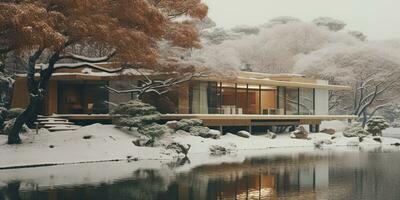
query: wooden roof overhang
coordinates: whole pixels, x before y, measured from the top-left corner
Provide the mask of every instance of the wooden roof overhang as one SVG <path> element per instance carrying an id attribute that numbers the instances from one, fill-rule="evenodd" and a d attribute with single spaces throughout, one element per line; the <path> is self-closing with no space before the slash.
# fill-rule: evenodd
<path id="1" fill-rule="evenodd" d="M 283 86 L 287 87 L 304 88 L 325 89 L 326 90 L 349 90 L 353 89 L 349 86 L 324 84 L 318 83 L 293 81 L 289 81 L 275 80 L 267 78 L 259 78 L 261 79 L 256 78 L 238 77 L 234 78 L 226 79 L 219 77 L 206 77 L 204 78 L 197 78 L 194 80 L 207 81 L 212 81 L 228 83 L 247 84 L 255 85 L 276 86 Z"/>
<path id="2" fill-rule="evenodd" d="M 246 76 L 239 76 L 233 77 L 226 76 L 228 77 L 215 76 L 201 77 L 193 78 L 193 80 L 202 81 L 210 81 L 237 84 L 261 85 L 266 86 L 279 86 L 301 88 L 309 88 L 331 90 L 349 90 L 353 89 L 349 86 L 337 85 L 332 85 L 319 83 L 315 80 L 307 79 L 298 79 L 298 77 L 294 77 L 289 75 L 269 75 L 269 77 L 263 77 L 259 76 L 255 78 Z M 143 76 L 139 74 L 123 74 L 109 73 L 111 74 L 103 73 L 54 73 L 50 80 L 66 80 L 71 81 L 76 80 L 99 81 L 124 80 L 138 80 L 143 79 Z M 175 74 L 150 74 L 149 76 L 154 79 L 162 79 L 169 78 Z M 26 78 L 25 74 L 16 76 L 19 78 Z M 278 78 L 286 78 L 283 80 L 275 80 Z M 35 78 L 39 78 L 39 74 L 37 74 Z M 291 77 L 294 79 L 287 79 Z"/>

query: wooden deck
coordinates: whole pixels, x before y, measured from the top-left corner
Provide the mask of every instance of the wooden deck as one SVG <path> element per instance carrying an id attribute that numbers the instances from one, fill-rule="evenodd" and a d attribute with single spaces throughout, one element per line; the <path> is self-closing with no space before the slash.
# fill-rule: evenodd
<path id="1" fill-rule="evenodd" d="M 160 117 L 164 121 L 186 119 L 195 118 L 203 120 L 205 126 L 261 126 L 284 125 L 289 125 L 312 124 L 319 124 L 323 121 L 338 120 L 352 120 L 358 117 L 351 115 L 244 115 L 246 114 L 239 115 L 217 114 L 164 114 Z M 111 121 L 111 116 L 107 114 L 94 114 L 90 115 L 86 114 L 56 114 L 51 117 L 61 117 L 73 121 Z"/>
<path id="2" fill-rule="evenodd" d="M 174 120 L 195 118 L 203 120 L 205 126 L 261 126 L 284 125 L 290 125 L 311 124 L 316 125 L 321 123 L 321 121 L 340 120 L 352 120 L 358 117 L 351 115 L 244 115 L 246 114 L 238 115 L 216 114 L 164 114 L 161 119 L 166 121 L 170 120 Z"/>

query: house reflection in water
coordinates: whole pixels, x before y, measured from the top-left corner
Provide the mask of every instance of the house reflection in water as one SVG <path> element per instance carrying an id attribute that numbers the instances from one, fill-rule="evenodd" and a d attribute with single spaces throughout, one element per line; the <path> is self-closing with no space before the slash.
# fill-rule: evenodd
<path id="1" fill-rule="evenodd" d="M 325 198 L 326 194 L 318 194 L 315 190 L 321 188 L 328 188 L 329 184 L 329 166 L 326 164 L 320 164 L 316 163 L 303 165 L 285 166 L 273 166 L 264 164 L 264 166 L 261 161 L 259 165 L 254 163 L 230 164 L 226 164 L 215 166 L 203 166 L 194 170 L 193 177 L 189 177 L 185 180 L 180 180 L 177 187 L 179 196 L 177 199 L 256 199 L 274 199 L 280 197 L 297 197 L 301 196 L 305 199 L 314 199 Z"/>

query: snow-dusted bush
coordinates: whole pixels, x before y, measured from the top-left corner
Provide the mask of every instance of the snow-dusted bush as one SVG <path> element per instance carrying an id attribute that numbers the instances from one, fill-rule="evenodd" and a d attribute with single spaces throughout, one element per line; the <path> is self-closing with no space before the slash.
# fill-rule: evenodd
<path id="1" fill-rule="evenodd" d="M 334 31 L 339 31 L 343 29 L 346 25 L 343 21 L 335 19 L 328 17 L 320 17 L 314 20 L 313 19 L 313 23 L 319 26 L 323 26 L 328 28 L 329 30 Z"/>
<path id="2" fill-rule="evenodd" d="M 138 128 L 139 133 L 148 136 L 153 139 L 157 139 L 165 135 L 169 135 L 173 133 L 173 130 L 169 128 L 169 127 L 165 125 L 161 125 L 156 123 L 152 123 L 152 124 L 145 125 Z"/>
<path id="3" fill-rule="evenodd" d="M 373 136 L 382 136 L 382 131 L 390 126 L 388 122 L 381 116 L 375 116 L 368 120 L 367 125 L 367 131 L 373 134 Z"/>
<path id="4" fill-rule="evenodd" d="M 203 124 L 202 120 L 198 119 L 183 119 L 179 121 L 178 121 L 176 125 L 176 129 L 179 130 L 190 131 L 191 128 L 197 126 L 202 126 Z"/>
<path id="5" fill-rule="evenodd" d="M 343 131 L 343 135 L 346 137 L 358 137 L 362 138 L 365 137 L 370 134 L 369 132 L 364 129 L 361 125 L 357 123 L 354 123 L 346 127 Z"/>
<path id="6" fill-rule="evenodd" d="M 131 101 L 119 104 L 111 113 L 113 119 L 113 123 L 118 126 L 123 127 L 138 127 L 154 123 L 160 120 L 160 114 L 155 107 L 149 104 L 144 103 L 138 100 Z"/>
<path id="7" fill-rule="evenodd" d="M 24 109 L 18 108 L 13 108 L 9 110 L 3 107 L 0 107 L 0 134 L 5 134 L 7 135 L 15 121 L 15 119 L 18 115 L 24 111 Z M 29 129 L 25 124 L 22 128 L 21 132 L 23 133 L 28 131 Z"/>

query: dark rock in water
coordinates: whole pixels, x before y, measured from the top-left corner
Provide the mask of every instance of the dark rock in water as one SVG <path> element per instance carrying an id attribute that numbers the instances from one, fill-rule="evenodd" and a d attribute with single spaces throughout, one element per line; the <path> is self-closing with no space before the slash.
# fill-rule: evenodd
<path id="1" fill-rule="evenodd" d="M 49 148 L 54 148 L 56 146 L 52 145 L 49 145 Z"/>
<path id="2" fill-rule="evenodd" d="M 397 142 L 390 145 L 396 146 L 400 146 L 400 143 Z"/>
<path id="3" fill-rule="evenodd" d="M 180 130 L 188 131 L 193 127 L 198 126 L 202 126 L 203 124 L 202 120 L 198 119 L 183 119 L 179 121 L 178 121 L 176 125 L 177 125 L 177 128 L 175 129 Z"/>
<path id="4" fill-rule="evenodd" d="M 290 133 L 290 137 L 296 139 L 309 139 L 308 136 L 309 133 L 308 132 L 303 126 L 301 126 L 297 128 L 298 129 Z"/>
<path id="5" fill-rule="evenodd" d="M 382 141 L 381 137 L 373 137 L 373 140 L 377 142 L 382 143 Z"/>
<path id="6" fill-rule="evenodd" d="M 363 137 L 359 137 L 359 142 L 362 142 L 363 141 Z"/>
<path id="7" fill-rule="evenodd" d="M 332 140 L 336 139 L 336 136 L 332 136 L 331 139 Z"/>
<path id="8" fill-rule="evenodd" d="M 324 129 L 319 132 L 324 133 L 332 135 L 336 133 L 336 130 L 331 128 L 327 129 Z"/>

